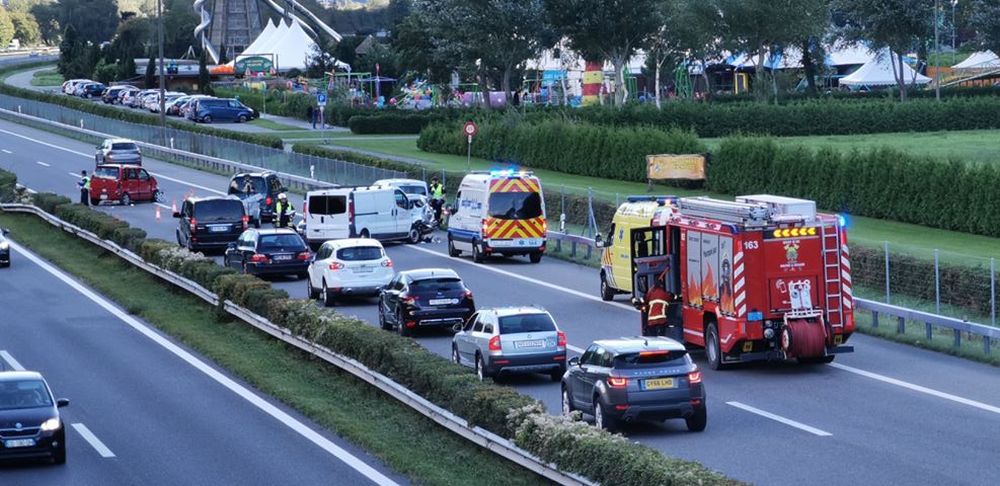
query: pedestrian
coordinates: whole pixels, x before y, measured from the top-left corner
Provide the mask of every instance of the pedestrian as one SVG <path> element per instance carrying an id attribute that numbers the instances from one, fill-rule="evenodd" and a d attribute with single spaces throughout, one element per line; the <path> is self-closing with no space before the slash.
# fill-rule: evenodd
<path id="1" fill-rule="evenodd" d="M 275 227 L 278 228 L 285 228 L 289 227 L 290 220 L 294 212 L 294 208 L 288 199 L 285 193 L 279 193 L 276 205 L 275 214 L 276 212 Z"/>
<path id="2" fill-rule="evenodd" d="M 86 170 L 81 170 L 81 179 L 78 183 L 80 190 L 80 204 L 90 206 L 91 202 L 90 193 L 91 181 L 88 175 Z"/>
<path id="3" fill-rule="evenodd" d="M 674 299 L 673 295 L 665 289 L 664 273 L 658 276 L 653 286 L 645 295 L 646 307 L 646 329 L 643 330 L 643 335 L 658 336 L 667 336 L 668 313 L 670 302 Z"/>
<path id="4" fill-rule="evenodd" d="M 434 210 L 435 221 L 439 223 L 441 222 L 441 217 L 446 195 L 444 186 L 439 181 L 438 176 L 433 176 L 429 187 L 431 198 L 431 205 Z"/>
<path id="5" fill-rule="evenodd" d="M 315 109 L 311 104 L 308 108 L 307 112 L 307 116 L 308 116 L 312 124 L 312 128 L 316 130 L 316 111 Z"/>

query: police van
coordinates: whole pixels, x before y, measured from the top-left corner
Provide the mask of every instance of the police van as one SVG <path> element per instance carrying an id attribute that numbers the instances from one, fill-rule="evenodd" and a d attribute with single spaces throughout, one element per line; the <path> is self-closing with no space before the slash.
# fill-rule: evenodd
<path id="1" fill-rule="evenodd" d="M 504 171 L 474 172 L 465 176 L 457 192 L 455 205 L 451 208 L 448 230 L 448 248 L 450 257 L 458 257 L 464 252 L 470 252 L 474 261 L 481 262 L 488 256 L 495 255 L 509 256 L 518 255 L 528 255 L 532 263 L 540 262 L 545 250 L 547 226 L 542 188 L 539 179 L 529 171 L 502 170 Z"/>

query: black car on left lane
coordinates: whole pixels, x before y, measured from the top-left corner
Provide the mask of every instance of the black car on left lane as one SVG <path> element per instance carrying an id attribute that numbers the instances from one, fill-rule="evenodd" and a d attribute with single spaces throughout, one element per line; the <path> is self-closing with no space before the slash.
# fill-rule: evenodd
<path id="1" fill-rule="evenodd" d="M 0 459 L 50 458 L 57 464 L 65 464 L 66 456 L 65 429 L 57 409 L 68 405 L 69 401 L 65 399 L 55 399 L 41 374 L 30 371 L 0 371 Z"/>
<path id="2" fill-rule="evenodd" d="M 9 267 L 11 263 L 10 256 L 10 245 L 5 236 L 10 232 L 5 227 L 0 230 L 0 267 Z"/>
<path id="3" fill-rule="evenodd" d="M 237 241 L 227 247 L 224 258 L 226 266 L 240 269 L 245 273 L 257 275 L 274 275 L 291 274 L 305 279 L 311 259 L 311 252 L 300 235 L 291 229 L 282 229 L 251 229 L 244 231 Z"/>

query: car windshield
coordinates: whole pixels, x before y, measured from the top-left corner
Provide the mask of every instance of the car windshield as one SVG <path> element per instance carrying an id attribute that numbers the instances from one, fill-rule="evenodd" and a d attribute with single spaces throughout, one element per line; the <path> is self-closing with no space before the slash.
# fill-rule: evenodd
<path id="1" fill-rule="evenodd" d="M 52 406 L 51 397 L 44 382 L 40 380 L 30 379 L 20 380 L 5 381 L 0 384 L 0 410 L 22 409 L 27 408 L 47 407 Z"/>
<path id="2" fill-rule="evenodd" d="M 616 357 L 614 363 L 614 367 L 619 369 L 628 368 L 636 368 L 683 365 L 687 363 L 687 351 L 681 350 L 665 351 L 652 351 L 622 354 Z"/>
<path id="3" fill-rule="evenodd" d="M 491 193 L 489 201 L 489 216 L 500 219 L 527 219 L 536 218 L 542 216 L 542 202 L 541 195 L 537 192 L 504 192 L 502 193 Z"/>
<path id="4" fill-rule="evenodd" d="M 266 192 L 266 185 L 263 177 L 245 176 L 247 177 L 236 177 L 232 179 L 229 190 L 229 194 L 244 196 L 263 194 Z"/>
<path id="5" fill-rule="evenodd" d="M 94 177 L 114 179 L 118 178 L 118 167 L 97 167 L 94 172 Z"/>
<path id="6" fill-rule="evenodd" d="M 261 235 L 259 241 L 258 248 L 263 251 L 286 250 L 305 250 L 305 245 L 301 238 L 295 234 L 274 234 L 270 235 Z"/>
<path id="7" fill-rule="evenodd" d="M 442 278 L 429 278 L 417 280 L 410 283 L 411 290 L 412 289 L 420 291 L 426 290 L 443 291 L 459 291 L 464 289 L 462 282 L 459 278 L 449 277 L 444 277 Z"/>
<path id="8" fill-rule="evenodd" d="M 232 200 L 207 200 L 195 203 L 195 218 L 199 220 L 211 221 L 212 220 L 232 220 L 241 219 L 244 214 L 244 209 L 243 205 L 240 201 Z"/>
<path id="9" fill-rule="evenodd" d="M 556 331 L 555 324 L 550 316 L 542 313 L 536 314 L 525 314 L 502 317 L 499 320 L 500 330 L 500 334 L 510 334 L 535 332 Z"/>
<path id="10" fill-rule="evenodd" d="M 139 149 L 134 143 L 130 142 L 121 142 L 117 143 L 113 143 L 110 150 L 123 151 L 135 151 Z"/>
<path id="11" fill-rule="evenodd" d="M 383 248 L 372 246 L 358 246 L 339 249 L 336 255 L 337 259 L 344 261 L 354 261 L 377 260 L 381 259 L 383 256 Z"/>
<path id="12" fill-rule="evenodd" d="M 409 195 L 413 194 L 426 196 L 427 192 L 425 187 L 421 185 L 417 185 L 400 185 L 398 189 L 402 190 L 405 194 Z"/>

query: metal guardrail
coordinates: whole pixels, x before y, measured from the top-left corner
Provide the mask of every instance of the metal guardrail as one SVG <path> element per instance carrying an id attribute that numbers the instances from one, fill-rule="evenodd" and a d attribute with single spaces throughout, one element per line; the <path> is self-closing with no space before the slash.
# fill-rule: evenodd
<path id="1" fill-rule="evenodd" d="M 439 406 L 381 374 L 370 369 L 354 359 L 338 354 L 327 348 L 296 335 L 291 330 L 276 325 L 264 318 L 227 300 L 224 304 L 225 311 L 255 328 L 333 365 L 368 383 L 438 424 L 466 439 L 549 480 L 565 485 L 595 485 L 591 481 L 578 475 L 561 471 L 554 465 L 545 462 L 506 439 L 479 427 L 470 427 L 466 420 Z M 195 282 L 145 261 L 137 254 L 82 228 L 66 222 L 32 205 L 18 204 L 0 204 L 0 211 L 34 214 L 49 223 L 117 255 L 126 261 L 171 284 L 189 292 L 213 306 L 217 306 L 219 301 L 217 295 Z"/>

